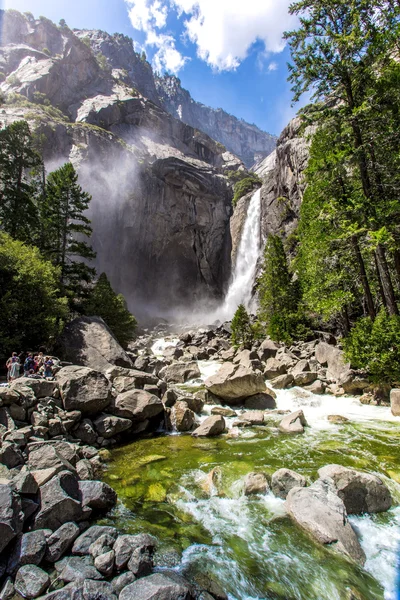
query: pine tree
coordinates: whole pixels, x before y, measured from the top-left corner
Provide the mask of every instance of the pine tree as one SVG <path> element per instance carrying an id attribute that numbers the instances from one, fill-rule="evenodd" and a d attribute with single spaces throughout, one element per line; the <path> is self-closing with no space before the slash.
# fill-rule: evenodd
<path id="1" fill-rule="evenodd" d="M 95 272 L 86 262 L 79 261 L 80 258 L 90 261 L 96 257 L 95 253 L 86 240 L 91 236 L 92 231 L 89 220 L 84 213 L 88 208 L 91 198 L 89 194 L 83 191 L 78 182 L 78 176 L 72 164 L 67 162 L 64 166 L 48 175 L 46 190 L 42 214 L 43 222 L 43 254 L 56 266 L 60 267 L 60 287 L 74 305 L 78 306 L 86 292 L 87 286 L 93 279 Z"/>
<path id="2" fill-rule="evenodd" d="M 35 182 L 31 175 L 31 171 L 39 167 L 43 163 L 40 155 L 35 149 L 28 123 L 24 121 L 17 121 L 0 131 L 0 224 L 3 230 L 13 237 L 23 241 L 30 241 L 38 227 L 38 217 L 34 199 L 36 190 Z"/>
<path id="3" fill-rule="evenodd" d="M 136 319 L 127 309 L 125 300 L 122 294 L 117 295 L 112 288 L 110 283 L 105 273 L 102 273 L 99 278 L 89 296 L 84 308 L 87 315 L 92 316 L 100 316 L 105 322 L 111 330 L 120 344 L 124 347 L 133 339 L 137 323 Z"/>
<path id="4" fill-rule="evenodd" d="M 232 334 L 231 333 L 232 344 L 237 347 L 238 346 L 242 346 L 247 349 L 251 344 L 254 338 L 253 331 L 250 320 L 250 318 L 243 304 L 240 304 L 238 307 L 232 320 L 231 326 Z"/>
<path id="5" fill-rule="evenodd" d="M 258 316 L 261 322 L 265 323 L 267 334 L 277 341 L 290 341 L 298 320 L 298 299 L 299 293 L 296 284 L 292 280 L 282 240 L 279 236 L 269 236 L 265 247 L 262 274 L 258 282 L 259 300 L 260 307 Z"/>

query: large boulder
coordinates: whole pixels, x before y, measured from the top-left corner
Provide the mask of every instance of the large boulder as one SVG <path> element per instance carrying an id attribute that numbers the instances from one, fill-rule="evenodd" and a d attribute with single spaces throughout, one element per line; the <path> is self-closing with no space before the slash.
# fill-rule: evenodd
<path id="1" fill-rule="evenodd" d="M 119 596 L 119 600 L 194 600 L 195 597 L 192 591 L 190 584 L 180 576 L 171 572 L 167 573 L 156 573 L 138 580 L 124 588 Z"/>
<path id="2" fill-rule="evenodd" d="M 266 362 L 264 373 L 265 377 L 270 380 L 281 375 L 286 374 L 287 370 L 287 366 L 275 358 L 269 358 Z"/>
<path id="3" fill-rule="evenodd" d="M 7 570 L 10 574 L 15 572 L 22 565 L 30 564 L 39 565 L 43 559 L 46 551 L 47 544 L 45 532 L 44 530 L 37 530 L 22 534 L 13 545 L 12 550 L 8 559 Z"/>
<path id="4" fill-rule="evenodd" d="M 392 503 L 392 498 L 389 490 L 380 478 L 369 473 L 365 473 L 341 466 L 341 465 L 332 464 L 319 469 L 318 474 L 321 479 L 330 478 L 333 482 L 335 488 L 338 495 L 342 500 L 346 508 L 347 514 L 357 514 L 383 512 L 389 509 Z"/>
<path id="5" fill-rule="evenodd" d="M 132 420 L 123 418 L 110 415 L 102 415 L 94 420 L 94 425 L 96 430 L 98 434 L 106 439 L 113 437 L 118 434 L 129 429 L 132 425 Z"/>
<path id="6" fill-rule="evenodd" d="M 117 529 L 111 526 L 106 526 L 94 525 L 88 529 L 78 537 L 75 541 L 72 549 L 72 553 L 78 555 L 83 556 L 89 554 L 89 549 L 91 545 L 103 535 L 107 535 L 113 537 L 113 540 L 117 538 Z"/>
<path id="7" fill-rule="evenodd" d="M 60 339 L 60 348 L 62 357 L 67 361 L 80 366 L 85 366 L 98 371 L 103 371 L 111 365 L 115 365 L 128 368 L 133 366 L 132 362 L 127 354 L 120 345 L 110 330 L 102 319 L 98 317 L 79 317 L 67 324 Z"/>
<path id="8" fill-rule="evenodd" d="M 92 509 L 98 511 L 104 511 L 106 512 L 115 506 L 117 499 L 117 494 L 109 485 L 101 481 L 79 481 L 79 488 L 81 495 L 82 506 L 87 506 Z"/>
<path id="9" fill-rule="evenodd" d="M 164 406 L 160 398 L 144 390 L 133 389 L 118 395 L 114 402 L 111 410 L 113 414 L 123 418 L 132 420 L 134 422 L 141 422 L 154 417 L 163 412 Z"/>
<path id="10" fill-rule="evenodd" d="M 305 477 L 289 469 L 283 468 L 273 473 L 271 480 L 271 488 L 274 495 L 282 499 L 286 499 L 287 496 L 291 489 L 295 487 L 305 487 L 307 483 Z"/>
<path id="11" fill-rule="evenodd" d="M 225 422 L 224 418 L 220 415 L 214 415 L 205 419 L 201 424 L 192 434 L 193 437 L 212 437 L 217 436 L 223 433 L 225 429 Z"/>
<path id="12" fill-rule="evenodd" d="M 276 398 L 271 394 L 275 393 L 271 390 L 267 391 L 271 393 L 260 393 L 250 397 L 245 400 L 244 403 L 245 408 L 249 410 L 270 410 L 276 408 Z"/>
<path id="13" fill-rule="evenodd" d="M 390 399 L 391 411 L 394 416 L 400 416 L 400 389 L 392 389 L 390 393 Z"/>
<path id="14" fill-rule="evenodd" d="M 100 372 L 89 368 L 74 365 L 62 368 L 57 374 L 56 378 L 59 385 L 64 408 L 68 411 L 74 410 L 78 410 L 85 414 L 95 414 L 100 412 L 110 404 L 111 398 L 111 384 L 107 378 Z"/>
<path id="15" fill-rule="evenodd" d="M 156 547 L 157 543 L 155 538 L 147 534 L 132 535 L 127 534 L 118 536 L 113 548 L 115 553 L 115 565 L 118 571 L 125 569 L 130 561 L 133 554 L 134 554 L 136 562 L 140 554 L 147 554 L 152 560 L 152 555 Z M 133 561 L 130 565 L 133 566 Z"/>
<path id="16" fill-rule="evenodd" d="M 10 485 L 0 483 L 0 551 L 1 553 L 4 549 L 14 537 L 22 531 L 23 521 L 23 514 L 21 506 L 21 500 L 18 494 L 15 493 Z"/>
<path id="17" fill-rule="evenodd" d="M 54 468 L 56 473 L 67 470 L 74 472 L 75 470 L 73 466 L 62 454 L 57 451 L 57 448 L 50 444 L 47 444 L 34 448 L 29 452 L 28 467 L 33 471 Z"/>
<path id="18" fill-rule="evenodd" d="M 294 378 L 292 374 L 284 374 L 273 379 L 270 383 L 274 389 L 284 389 L 292 387 L 294 384 Z"/>
<path id="19" fill-rule="evenodd" d="M 343 351 L 336 347 L 326 343 L 327 342 L 320 342 L 315 349 L 315 358 L 321 365 L 327 367 L 327 372 L 326 376 L 328 380 L 337 381 L 345 378 L 350 370 L 350 363 L 345 360 Z"/>
<path id="20" fill-rule="evenodd" d="M 209 378 L 205 382 L 205 386 L 210 392 L 223 399 L 227 404 L 237 405 L 244 399 L 259 393 L 266 393 L 266 387 L 265 382 L 261 373 L 256 373 L 250 369 L 242 366 L 231 363 L 224 363 L 218 373 Z"/>
<path id="21" fill-rule="evenodd" d="M 177 362 L 165 367 L 161 370 L 159 374 L 160 378 L 165 380 L 168 383 L 184 383 L 189 380 L 194 379 L 200 378 L 201 374 L 197 362 L 194 361 L 190 362 Z"/>
<path id="22" fill-rule="evenodd" d="M 355 532 L 348 520 L 345 505 L 337 495 L 332 481 L 319 479 L 309 487 L 295 487 L 290 490 L 285 503 L 286 510 L 293 520 L 303 529 L 310 534 L 314 540 L 350 557 L 363 566 L 365 560 L 365 556 Z"/>
<path id="23" fill-rule="evenodd" d="M 13 381 L 10 385 L 10 389 L 18 393 L 22 396 L 24 396 L 25 387 L 31 389 L 34 393 L 36 398 L 39 399 L 47 397 L 52 397 L 57 392 L 58 386 L 56 382 L 45 379 L 34 379 L 26 377 L 22 377 Z"/>
<path id="24" fill-rule="evenodd" d="M 270 358 L 274 358 L 279 348 L 279 347 L 274 341 L 267 339 L 261 344 L 261 345 L 258 351 L 258 355 L 260 359 L 261 360 L 265 361 L 269 359 Z"/>
<path id="25" fill-rule="evenodd" d="M 46 561 L 53 563 L 59 560 L 71 546 L 80 533 L 79 527 L 73 522 L 67 522 L 62 525 L 47 538 L 47 548 L 45 556 Z"/>
<path id="26" fill-rule="evenodd" d="M 196 423 L 195 416 L 194 412 L 188 408 L 188 404 L 184 401 L 179 401 L 174 404 L 171 410 L 171 423 L 174 428 L 179 432 L 184 432 L 191 431 Z"/>
<path id="27" fill-rule="evenodd" d="M 304 433 L 304 427 L 307 426 L 307 422 L 305 418 L 302 410 L 298 410 L 285 416 L 281 421 L 279 425 L 279 429 L 282 433 L 295 434 L 300 433 Z"/>
<path id="28" fill-rule="evenodd" d="M 269 489 L 267 477 L 265 473 L 261 472 L 252 472 L 247 474 L 244 481 L 244 494 L 247 496 L 257 494 L 265 494 Z"/>
<path id="29" fill-rule="evenodd" d="M 82 521 L 86 519 L 90 516 L 91 512 L 90 508 L 82 508 L 81 501 L 81 494 L 78 483 L 77 477 L 69 471 L 62 471 L 45 484 L 40 489 L 40 509 L 34 518 L 34 529 L 39 529 L 46 528 L 54 531 L 67 521 Z"/>
<path id="30" fill-rule="evenodd" d="M 37 566 L 28 564 L 23 566 L 18 570 L 15 581 L 15 589 L 23 598 L 32 599 L 39 597 L 46 590 L 50 583 L 50 578 L 48 574 Z"/>

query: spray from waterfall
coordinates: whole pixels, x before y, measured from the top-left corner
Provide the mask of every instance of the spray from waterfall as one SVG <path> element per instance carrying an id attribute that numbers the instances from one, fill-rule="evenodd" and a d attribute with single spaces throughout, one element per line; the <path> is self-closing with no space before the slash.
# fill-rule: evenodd
<path id="1" fill-rule="evenodd" d="M 256 272 L 257 264 L 261 251 L 261 191 L 259 188 L 253 195 L 250 201 L 245 222 L 243 228 L 241 238 L 237 252 L 235 265 L 231 282 L 229 287 L 223 304 L 217 312 L 217 318 L 222 321 L 231 319 L 239 305 L 243 304 L 248 311 L 251 307 L 252 293 Z"/>

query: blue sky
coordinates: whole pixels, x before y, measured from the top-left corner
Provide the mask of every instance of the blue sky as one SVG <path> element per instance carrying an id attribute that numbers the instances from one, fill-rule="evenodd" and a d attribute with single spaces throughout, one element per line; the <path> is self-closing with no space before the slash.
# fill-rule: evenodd
<path id="1" fill-rule="evenodd" d="M 290 87 L 286 79 L 289 54 L 282 41 L 282 32 L 296 25 L 294 19 L 288 15 L 289 0 L 4 0 L 1 7 L 33 12 L 35 17 L 43 15 L 57 22 L 63 17 L 71 28 L 102 29 L 111 33 L 121 32 L 133 38 L 137 49 L 145 49 L 149 60 L 157 70 L 175 72 L 194 99 L 215 108 L 219 107 L 273 134 L 278 134 L 296 112 L 291 106 Z"/>

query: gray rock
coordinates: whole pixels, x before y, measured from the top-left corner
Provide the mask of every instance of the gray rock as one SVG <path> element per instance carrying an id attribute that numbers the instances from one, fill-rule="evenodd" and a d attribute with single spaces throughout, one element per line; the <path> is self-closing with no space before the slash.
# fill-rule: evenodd
<path id="1" fill-rule="evenodd" d="M 118 597 L 122 589 L 134 582 L 136 578 L 132 572 L 128 571 L 112 579 L 111 584 L 114 592 Z"/>
<path id="2" fill-rule="evenodd" d="M 120 594 L 119 600 L 195 600 L 190 586 L 183 578 L 178 575 L 170 573 L 166 574 L 162 573 L 157 573 L 140 579 L 124 588 Z"/>
<path id="3" fill-rule="evenodd" d="M 268 481 L 265 473 L 259 472 L 252 472 L 245 476 L 244 485 L 244 494 L 247 496 L 257 494 L 265 494 L 269 489 Z"/>
<path id="4" fill-rule="evenodd" d="M 254 395 L 248 398 L 244 401 L 244 405 L 247 410 L 268 410 L 276 408 L 276 400 L 271 394 L 267 393 L 262 393 Z"/>
<path id="5" fill-rule="evenodd" d="M 79 488 L 81 495 L 82 506 L 87 507 L 87 506 L 96 511 L 108 511 L 117 503 L 117 494 L 109 485 L 104 482 L 98 481 L 79 481 Z"/>
<path id="6" fill-rule="evenodd" d="M 98 570 L 101 573 L 106 577 L 110 577 L 114 569 L 115 551 L 111 550 L 103 554 L 102 554 L 94 559 L 94 565 Z"/>
<path id="7" fill-rule="evenodd" d="M 345 505 L 348 514 L 357 514 L 383 512 L 389 509 L 392 504 L 392 498 L 389 490 L 382 480 L 378 477 L 369 473 L 365 473 L 334 464 L 331 464 L 319 469 L 318 474 L 321 479 L 331 478 L 337 493 Z"/>
<path id="8" fill-rule="evenodd" d="M 205 382 L 206 388 L 212 393 L 219 397 L 224 399 L 226 403 L 235 405 L 240 403 L 240 401 L 250 396 L 267 391 L 263 376 L 259 373 L 255 373 L 251 369 L 231 363 L 224 363 L 217 374 L 209 378 Z"/>
<path id="9" fill-rule="evenodd" d="M 98 526 L 96 525 L 89 528 L 76 539 L 73 546 L 72 551 L 73 554 L 82 555 L 80 556 L 89 554 L 89 549 L 92 543 L 104 534 L 108 534 L 115 539 L 117 538 L 117 531 L 115 527 L 107 526 Z"/>
<path id="10" fill-rule="evenodd" d="M 111 384 L 106 377 L 102 373 L 86 367 L 72 366 L 68 366 L 63 368 L 57 373 L 56 378 L 59 386 L 64 409 L 68 411 L 74 410 L 78 410 L 85 414 L 96 414 L 108 406 L 111 400 Z"/>
<path id="11" fill-rule="evenodd" d="M 92 463 L 87 459 L 82 459 L 76 463 L 76 470 L 78 475 L 81 480 L 89 480 L 93 479 L 94 473 L 94 471 Z"/>
<path id="12" fill-rule="evenodd" d="M 2 552 L 13 538 L 22 531 L 23 521 L 24 516 L 21 507 L 21 500 L 18 494 L 14 492 L 11 485 L 4 484 L 0 484 L 0 552 Z"/>
<path id="13" fill-rule="evenodd" d="M 103 534 L 98 538 L 90 545 L 89 549 L 89 553 L 92 557 L 94 559 L 110 551 L 114 544 L 115 538 L 108 534 Z"/>
<path id="14" fill-rule="evenodd" d="M 103 320 L 99 317 L 85 317 L 77 318 L 67 324 L 60 339 L 60 344 L 63 358 L 68 361 L 78 365 L 88 367 L 97 371 L 103 371 L 110 366 L 110 364 L 128 368 L 133 366 L 132 362 Z"/>
<path id="15" fill-rule="evenodd" d="M 14 404 L 18 404 L 20 400 L 20 396 L 15 390 L 10 387 L 1 387 L 0 390 L 0 405 L 5 406 L 9 406 Z"/>
<path id="16" fill-rule="evenodd" d="M 186 402 L 181 401 L 177 401 L 174 405 L 171 410 L 171 422 L 172 424 L 178 432 L 184 432 L 191 431 L 195 425 L 196 421 L 194 412 L 190 410 Z"/>
<path id="17" fill-rule="evenodd" d="M 44 530 L 38 530 L 36 531 L 28 532 L 21 535 L 15 542 L 10 554 L 7 566 L 7 570 L 9 574 L 13 574 L 19 567 L 28 564 L 39 565 L 42 561 L 45 555 L 47 544 Z"/>
<path id="18" fill-rule="evenodd" d="M 285 374 L 287 375 L 282 375 L 273 379 L 270 383 L 274 389 L 284 389 L 292 387 L 294 384 L 294 379 L 293 375 L 289 374 Z"/>
<path id="19" fill-rule="evenodd" d="M 390 393 L 390 399 L 391 411 L 394 416 L 400 416 L 400 389 L 392 389 Z"/>
<path id="20" fill-rule="evenodd" d="M 309 372 L 310 370 L 310 365 L 307 359 L 301 359 L 291 370 L 291 374 L 295 377 L 300 374 L 305 372 Z"/>
<path id="21" fill-rule="evenodd" d="M 11 469 L 20 465 L 24 462 L 22 454 L 20 449 L 17 444 L 12 443 L 8 442 L 3 442 L 0 448 L 0 463 Z"/>
<path id="22" fill-rule="evenodd" d="M 53 397 L 58 389 L 58 386 L 56 382 L 45 379 L 35 379 L 22 377 L 10 383 L 10 388 L 16 392 L 23 396 L 25 392 L 25 388 L 29 388 L 33 391 L 36 398 L 39 399 L 47 397 Z"/>
<path id="23" fill-rule="evenodd" d="M 277 471 L 272 475 L 271 482 L 271 488 L 274 495 L 285 500 L 290 490 L 295 487 L 305 487 L 307 483 L 305 477 L 293 471 L 288 469 L 282 468 Z"/>
<path id="24" fill-rule="evenodd" d="M 295 375 L 294 376 L 294 385 L 297 386 L 303 386 L 308 385 L 312 383 L 317 380 L 318 376 L 318 373 L 314 372 L 301 372 Z"/>
<path id="25" fill-rule="evenodd" d="M 112 412 L 123 418 L 131 419 L 134 423 L 144 421 L 152 418 L 163 412 L 164 408 L 163 404 L 160 398 L 143 390 L 138 390 L 134 389 L 118 395 L 113 405 Z"/>
<path id="26" fill-rule="evenodd" d="M 300 433 L 304 433 L 304 427 L 307 426 L 307 422 L 301 409 L 290 414 L 285 416 L 281 421 L 279 425 L 279 430 L 283 433 L 295 434 Z"/>
<path id="27" fill-rule="evenodd" d="M 92 421 L 86 418 L 81 421 L 78 426 L 73 432 L 75 437 L 79 439 L 86 444 L 91 445 L 95 444 L 98 436 L 96 432 L 93 427 Z"/>
<path id="28" fill-rule="evenodd" d="M 237 415 L 236 411 L 230 408 L 217 406 L 212 408 L 211 413 L 213 415 L 220 415 L 224 417 L 236 417 Z"/>
<path id="29" fill-rule="evenodd" d="M 265 361 L 269 359 L 270 358 L 274 358 L 279 348 L 279 346 L 274 342 L 272 340 L 266 339 L 261 345 L 258 351 L 258 355 L 260 359 L 260 360 Z"/>
<path id="30" fill-rule="evenodd" d="M 29 565 L 31 564 L 23 566 L 18 570 L 15 581 L 15 590 L 25 598 L 30 599 L 36 598 L 42 594 L 46 590 L 50 583 L 50 579 L 47 573 L 35 565 Z"/>
<path id="31" fill-rule="evenodd" d="M 298 525 L 310 534 L 313 539 L 320 543 L 328 546 L 334 550 L 345 554 L 362 565 L 365 561 L 365 556 L 356 535 L 349 522 L 344 504 L 337 494 L 332 481 L 319 479 L 312 486 L 303 488 L 296 487 L 291 489 L 287 497 L 285 505 L 289 514 Z"/>
<path id="32" fill-rule="evenodd" d="M 0 596 L 1 600 L 10 600 L 14 597 L 15 591 L 13 580 L 9 577 L 7 577 L 0 591 Z"/>
<path id="33" fill-rule="evenodd" d="M 114 545 L 115 557 L 115 565 L 118 570 L 123 570 L 128 564 L 134 550 L 138 549 L 142 549 L 149 552 L 152 555 L 156 546 L 156 542 L 155 538 L 147 534 L 141 534 L 137 535 L 120 535 L 117 539 Z"/>
<path id="34" fill-rule="evenodd" d="M 263 411 L 261 410 L 250 410 L 252 411 L 247 411 L 241 414 L 240 416 L 240 420 L 246 421 L 250 423 L 252 425 L 263 425 L 264 423 L 264 418 L 265 416 Z"/>
<path id="35" fill-rule="evenodd" d="M 195 396 L 193 397 L 186 396 L 181 399 L 184 400 L 188 406 L 190 410 L 199 415 L 202 413 L 204 406 L 204 401 L 200 398 Z"/>
<path id="36" fill-rule="evenodd" d="M 58 561 L 69 549 L 80 533 L 79 527 L 73 522 L 69 522 L 62 525 L 47 539 L 47 550 L 45 556 L 46 561 L 54 563 Z"/>
<path id="37" fill-rule="evenodd" d="M 184 383 L 189 380 L 194 379 L 200 378 L 201 375 L 198 367 L 197 362 L 191 361 L 193 362 L 177 362 L 165 367 L 161 370 L 159 374 L 160 378 L 165 380 L 168 383 Z"/>
<path id="38" fill-rule="evenodd" d="M 55 446 L 48 444 L 33 449 L 29 452 L 28 465 L 32 471 L 46 469 L 55 469 L 56 473 L 66 470 L 68 470 L 75 473 L 75 469 L 72 464 L 61 455 L 57 450 Z"/>
<path id="39" fill-rule="evenodd" d="M 94 425 L 98 434 L 104 438 L 108 439 L 120 433 L 129 429 L 132 425 L 132 420 L 123 418 L 110 415 L 102 415 L 94 420 Z"/>
<path id="40" fill-rule="evenodd" d="M 311 384 L 306 386 L 305 385 L 305 389 L 310 392 L 317 395 L 322 395 L 325 393 L 326 385 L 318 379 Z"/>
<path id="41" fill-rule="evenodd" d="M 83 596 L 84 600 L 117 600 L 117 595 L 114 594 L 113 588 L 111 584 L 107 582 L 97 581 L 93 581 L 88 579 L 84 581 L 83 588 Z"/>
<path id="42" fill-rule="evenodd" d="M 99 580 L 103 578 L 102 574 L 94 567 L 93 559 L 87 556 L 83 557 L 73 556 L 72 557 L 68 557 L 62 561 L 62 569 L 60 573 L 60 578 L 65 582 L 74 582 L 80 580 L 90 579 Z"/>
<path id="43" fill-rule="evenodd" d="M 70 521 L 81 521 L 86 519 L 91 515 L 91 510 L 87 507 L 82 508 L 80 500 L 81 498 L 77 477 L 69 471 L 62 471 L 45 484 L 40 489 L 40 500 L 41 506 L 39 512 L 34 516 L 34 529 L 48 528 L 54 530 L 58 529 L 64 523 Z"/>
<path id="44" fill-rule="evenodd" d="M 224 418 L 220 415 L 214 415 L 205 419 L 201 424 L 192 434 L 192 436 L 197 437 L 212 437 L 217 436 L 221 434 L 225 431 L 225 422 Z"/>
<path id="45" fill-rule="evenodd" d="M 265 364 L 264 375 L 267 379 L 271 380 L 278 376 L 286 374 L 287 370 L 287 366 L 275 358 L 269 358 Z"/>

